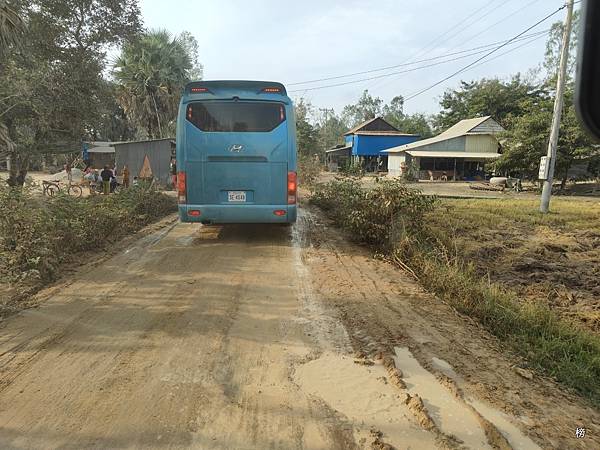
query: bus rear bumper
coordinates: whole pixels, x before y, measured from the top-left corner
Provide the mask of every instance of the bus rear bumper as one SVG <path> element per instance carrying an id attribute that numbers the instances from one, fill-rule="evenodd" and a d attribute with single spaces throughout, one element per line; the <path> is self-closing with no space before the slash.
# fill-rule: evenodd
<path id="1" fill-rule="evenodd" d="M 179 206 L 179 217 L 182 222 L 196 222 L 209 224 L 244 223 L 295 223 L 297 215 L 297 205 L 291 205 L 194 205 L 184 204 Z"/>

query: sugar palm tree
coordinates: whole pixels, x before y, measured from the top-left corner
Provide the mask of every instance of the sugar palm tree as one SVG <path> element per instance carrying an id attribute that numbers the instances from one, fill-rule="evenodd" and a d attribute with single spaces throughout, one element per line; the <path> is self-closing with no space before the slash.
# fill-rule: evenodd
<path id="1" fill-rule="evenodd" d="M 0 0 L 0 56 L 11 46 L 18 45 L 25 26 L 23 20 L 13 8 L 11 8 L 5 0 Z"/>
<path id="2" fill-rule="evenodd" d="M 182 89 L 189 80 L 189 75 L 192 68 L 191 58 L 185 46 L 177 36 L 173 38 L 169 32 L 162 30 L 156 30 L 144 34 L 136 41 L 124 46 L 122 53 L 115 62 L 113 74 L 120 87 L 119 100 L 128 117 L 139 126 L 145 128 L 149 138 L 164 137 L 165 123 L 175 119 L 179 100 Z"/>

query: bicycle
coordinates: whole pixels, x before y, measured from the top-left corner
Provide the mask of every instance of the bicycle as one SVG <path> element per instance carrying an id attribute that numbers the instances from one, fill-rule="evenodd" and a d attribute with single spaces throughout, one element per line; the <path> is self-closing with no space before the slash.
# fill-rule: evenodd
<path id="1" fill-rule="evenodd" d="M 57 181 L 48 181 L 44 180 L 42 183 L 43 191 L 43 195 L 46 195 L 50 197 L 53 197 L 66 189 L 66 194 L 78 198 L 82 196 L 83 190 L 81 186 L 73 184 L 69 184 L 65 186 L 61 185 L 61 183 Z"/>

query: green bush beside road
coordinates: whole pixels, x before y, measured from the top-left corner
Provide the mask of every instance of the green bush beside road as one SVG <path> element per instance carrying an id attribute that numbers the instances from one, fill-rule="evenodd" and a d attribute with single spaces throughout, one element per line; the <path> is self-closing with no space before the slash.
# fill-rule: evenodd
<path id="1" fill-rule="evenodd" d="M 349 231 L 354 239 L 367 243 L 412 273 L 425 288 L 454 307 L 458 311 L 475 319 L 504 342 L 516 353 L 526 358 L 531 367 L 539 370 L 581 393 L 596 405 L 600 405 L 600 335 L 560 316 L 545 304 L 526 301 L 513 290 L 482 275 L 481 268 L 462 255 L 455 231 L 456 223 L 468 223 L 468 217 L 456 217 L 443 207 L 442 202 L 426 196 L 396 180 L 383 180 L 373 188 L 365 188 L 352 179 L 338 179 L 329 183 L 318 185 L 311 200 L 333 219 L 337 225 Z M 515 221 L 514 208 L 507 208 L 507 222 Z M 502 209 L 497 204 L 493 210 L 501 214 Z M 533 218 L 527 218 L 526 222 L 531 223 Z"/>
<path id="2" fill-rule="evenodd" d="M 74 256 L 88 251 L 93 258 L 109 244 L 176 210 L 175 200 L 159 192 L 133 188 L 108 196 L 97 195 L 86 198 L 78 198 L 62 195 L 52 198 L 41 198 L 28 191 L 1 186 L 0 191 L 0 276 L 5 283 L 14 286 L 40 286 L 59 277 L 61 265 Z"/>

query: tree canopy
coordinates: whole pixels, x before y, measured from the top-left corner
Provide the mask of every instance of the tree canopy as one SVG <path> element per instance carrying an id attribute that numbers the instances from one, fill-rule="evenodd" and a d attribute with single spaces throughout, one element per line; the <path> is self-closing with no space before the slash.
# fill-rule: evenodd
<path id="1" fill-rule="evenodd" d="M 193 68 L 193 59 L 197 55 L 191 55 L 189 51 L 196 51 L 195 39 L 189 34 L 174 37 L 166 30 L 156 30 L 145 33 L 138 39 L 125 45 L 121 54 L 115 62 L 113 74 L 119 86 L 119 102 L 124 111 L 137 126 L 145 129 L 148 138 L 161 138 L 173 133 L 178 105 L 181 93 L 185 85 L 191 78 Z"/>
<path id="2" fill-rule="evenodd" d="M 17 0 L 1 3 L 2 17 L 1 21 L 3 56 L 0 60 L 0 123 L 5 131 L 4 150 L 11 162 L 10 184 L 18 185 L 22 183 L 32 158 L 41 152 L 79 150 L 81 140 L 97 134 L 107 116 L 111 104 L 110 89 L 103 75 L 106 64 L 106 52 L 110 47 L 134 38 L 142 27 L 137 0 Z M 24 27 L 23 31 L 15 30 L 14 24 L 20 24 Z M 6 40 L 7 30 L 11 31 L 12 40 Z M 10 4 L 8 16 L 13 18 L 7 21 L 6 6 Z M 18 47 L 14 37 L 18 36 Z M 15 13 L 21 20 L 14 18 Z"/>
<path id="3" fill-rule="evenodd" d="M 507 131 L 504 136 L 503 143 L 504 153 L 495 165 L 498 170 L 536 180 L 540 161 L 540 157 L 546 155 L 552 119 L 554 98 L 549 95 L 536 99 L 530 99 L 522 104 L 523 111 L 521 115 L 509 117 L 506 122 Z M 563 186 L 567 179 L 569 169 L 576 160 L 585 160 L 597 156 L 597 152 L 590 137 L 580 124 L 576 114 L 573 98 L 573 89 L 570 85 L 565 97 L 565 106 L 562 116 L 557 151 L 556 170 L 556 177 L 563 179 Z"/>
<path id="4" fill-rule="evenodd" d="M 314 107 L 302 97 L 295 103 L 295 116 L 296 124 L 297 144 L 298 154 L 305 156 L 310 156 L 316 153 L 321 153 L 322 147 L 319 141 L 318 130 L 316 126 L 311 123 L 311 117 L 314 113 Z"/>
<path id="5" fill-rule="evenodd" d="M 0 0 L 0 56 L 4 55 L 9 48 L 20 44 L 25 28 L 25 24 L 22 18 L 12 6 L 5 0 Z"/>
<path id="6" fill-rule="evenodd" d="M 524 79 L 519 73 L 505 81 L 497 78 L 488 79 L 484 78 L 480 80 L 468 82 L 461 81 L 459 89 L 450 89 L 445 92 L 440 100 L 441 112 L 436 116 L 435 121 L 436 128 L 440 131 L 447 129 L 461 120 L 490 115 L 504 127 L 509 116 L 518 116 L 524 114 L 524 106 L 529 99 L 534 99 L 540 95 L 541 89 L 539 85 L 532 80 Z"/>
<path id="7" fill-rule="evenodd" d="M 369 93 L 368 90 L 364 90 L 358 101 L 354 104 L 346 105 L 342 111 L 342 119 L 350 129 L 361 123 L 376 117 L 382 115 L 383 101 L 377 97 L 373 98 Z"/>

